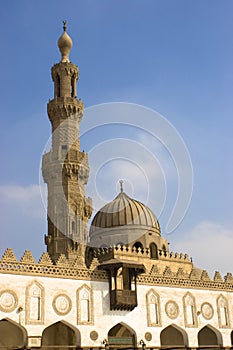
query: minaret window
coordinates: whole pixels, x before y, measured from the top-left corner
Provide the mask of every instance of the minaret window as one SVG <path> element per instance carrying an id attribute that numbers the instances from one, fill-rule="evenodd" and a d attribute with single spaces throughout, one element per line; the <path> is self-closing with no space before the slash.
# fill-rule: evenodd
<path id="1" fill-rule="evenodd" d="M 62 145 L 61 148 L 61 155 L 64 159 L 66 157 L 67 153 L 67 145 Z"/>
<path id="2" fill-rule="evenodd" d="M 58 74 L 56 74 L 55 89 L 55 97 L 60 97 L 60 78 Z"/>
<path id="3" fill-rule="evenodd" d="M 71 97 L 74 98 L 76 97 L 76 80 L 74 74 L 71 79 Z"/>
<path id="4" fill-rule="evenodd" d="M 76 229 L 75 221 L 72 221 L 72 234 L 75 234 L 75 227 Z"/>

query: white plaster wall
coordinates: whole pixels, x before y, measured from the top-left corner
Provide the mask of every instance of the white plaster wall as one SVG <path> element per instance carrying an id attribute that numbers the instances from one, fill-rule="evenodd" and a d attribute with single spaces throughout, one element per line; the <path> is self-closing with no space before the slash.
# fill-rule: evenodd
<path id="1" fill-rule="evenodd" d="M 158 286 L 138 285 L 137 289 L 138 293 L 138 306 L 132 311 L 110 311 L 109 307 L 110 303 L 109 298 L 109 284 L 106 282 L 98 282 L 36 276 L 31 276 L 7 274 L 2 274 L 0 280 L 0 291 L 9 289 L 15 292 L 18 297 L 18 304 L 15 310 L 11 312 L 4 312 L 0 311 L 0 319 L 7 318 L 11 319 L 25 327 L 29 336 L 41 336 L 44 329 L 50 325 L 61 320 L 65 321 L 76 327 L 81 332 L 81 346 L 98 346 L 102 345 L 102 341 L 107 338 L 108 332 L 113 326 L 120 322 L 124 323 L 133 329 L 136 333 L 138 342 L 142 339 L 146 342 L 147 346 L 160 346 L 160 332 L 169 325 L 175 324 L 183 329 L 187 332 L 189 340 L 189 346 L 193 347 L 197 346 L 197 335 L 199 330 L 204 326 L 209 324 L 220 330 L 223 337 L 223 346 L 231 346 L 230 334 L 233 326 L 233 297 L 232 293 L 219 291 L 198 289 L 176 288 Z M 34 281 L 36 281 L 44 287 L 45 293 L 44 324 L 40 325 L 25 324 L 25 311 L 26 287 Z M 198 321 L 198 327 L 185 327 L 183 308 L 183 296 L 189 291 L 195 298 L 197 312 L 201 310 L 201 306 L 204 301 L 212 304 L 214 311 L 213 319 L 207 321 L 201 314 L 197 317 Z M 93 290 L 94 323 L 87 325 L 79 325 L 77 321 L 77 290 L 85 284 Z M 146 293 L 153 288 L 160 297 L 161 319 L 161 326 L 148 327 L 147 322 Z M 217 310 L 217 298 L 222 294 L 228 301 L 229 310 L 230 316 L 230 328 L 219 328 L 219 324 Z M 52 305 L 53 299 L 59 294 L 67 294 L 70 298 L 72 302 L 72 307 L 70 312 L 64 316 L 59 316 L 54 310 Z M 170 300 L 174 300 L 179 306 L 179 314 L 177 318 L 173 320 L 168 317 L 165 311 L 165 304 Z M 100 335 L 96 341 L 90 340 L 90 332 L 94 330 Z M 152 335 L 152 341 L 145 341 L 145 332 L 150 332 Z M 24 310 L 20 313 L 16 312 L 20 305 Z"/>

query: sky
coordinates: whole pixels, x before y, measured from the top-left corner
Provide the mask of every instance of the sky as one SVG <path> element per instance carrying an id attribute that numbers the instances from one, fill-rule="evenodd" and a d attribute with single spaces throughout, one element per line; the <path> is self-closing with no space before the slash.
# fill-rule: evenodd
<path id="1" fill-rule="evenodd" d="M 233 272 L 233 189 L 232 184 L 233 164 L 232 160 L 233 64 L 232 18 L 233 4 L 232 0 L 124 0 L 112 1 L 102 0 L 68 1 L 1 0 L 1 47 L 0 111 L 1 125 L 0 132 L 1 148 L 0 204 L 1 216 L 0 256 L 9 247 L 13 248 L 18 258 L 22 256 L 25 249 L 31 250 L 37 261 L 45 249 L 43 238 L 46 233 L 46 213 L 40 191 L 41 187 L 40 162 L 51 132 L 46 110 L 48 101 L 53 98 L 53 84 L 51 78 L 51 67 L 61 59 L 56 43 L 62 32 L 62 21 L 67 19 L 67 30 L 73 41 L 70 60 L 79 66 L 78 97 L 84 101 L 85 111 L 81 127 L 81 147 L 89 153 L 91 172 L 87 190 L 88 195 L 93 197 L 95 210 L 114 198 L 119 191 L 118 180 L 123 177 L 126 192 L 149 206 L 157 216 L 160 222 L 163 236 L 169 241 L 171 250 L 186 253 L 193 257 L 194 264 L 207 270 L 212 277 L 216 269 L 224 275 L 229 271 Z M 183 208 L 180 224 L 168 233 L 167 226 L 179 193 L 184 200 L 188 211 Z M 180 154 L 188 153 L 191 163 L 178 158 L 177 143 L 184 145 Z M 173 143 L 166 147 L 166 133 L 162 134 L 163 127 L 171 132 Z M 185 173 L 191 167 L 193 171 L 193 179 Z M 193 196 L 188 204 L 189 191 Z"/>

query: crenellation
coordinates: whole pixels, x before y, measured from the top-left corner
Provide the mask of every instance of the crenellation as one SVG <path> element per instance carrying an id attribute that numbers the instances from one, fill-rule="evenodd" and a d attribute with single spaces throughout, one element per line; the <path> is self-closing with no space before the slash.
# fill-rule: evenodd
<path id="1" fill-rule="evenodd" d="M 222 277 L 218 271 L 216 271 L 214 275 L 214 281 L 219 282 L 223 282 L 223 278 Z"/>
<path id="2" fill-rule="evenodd" d="M 233 278 L 232 273 L 227 272 L 226 276 L 224 278 L 225 282 L 228 283 L 233 283 Z"/>
<path id="3" fill-rule="evenodd" d="M 35 260 L 32 254 L 29 250 L 25 250 L 25 251 L 21 259 L 20 258 L 20 262 L 25 263 L 30 263 L 34 264 L 35 262 Z"/>
<path id="4" fill-rule="evenodd" d="M 14 249 L 8 248 L 7 248 L 2 257 L 1 260 L 1 261 L 5 262 L 3 261 L 12 262 L 17 262 L 17 259 L 13 250 Z"/>
<path id="5" fill-rule="evenodd" d="M 207 281 L 211 281 L 211 280 L 206 270 L 203 270 L 201 274 L 201 280 Z"/>

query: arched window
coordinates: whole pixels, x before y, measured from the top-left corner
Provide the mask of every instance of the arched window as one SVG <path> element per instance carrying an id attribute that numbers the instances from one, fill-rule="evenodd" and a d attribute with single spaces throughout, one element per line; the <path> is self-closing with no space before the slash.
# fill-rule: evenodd
<path id="1" fill-rule="evenodd" d="M 44 289 L 39 283 L 35 281 L 28 286 L 26 290 L 26 324 L 39 324 L 43 323 L 44 315 Z"/>
<path id="2" fill-rule="evenodd" d="M 226 298 L 221 295 L 220 295 L 218 299 L 217 300 L 217 307 L 219 323 L 219 326 L 223 328 L 229 326 L 228 305 Z"/>
<path id="3" fill-rule="evenodd" d="M 140 249 L 143 253 L 144 248 L 142 243 L 138 241 L 139 242 L 135 242 L 133 246 L 134 250 L 135 248 L 137 253 L 139 251 L 139 247 Z"/>
<path id="4" fill-rule="evenodd" d="M 93 303 L 92 290 L 87 286 L 85 285 L 78 289 L 77 296 L 78 317 L 78 323 L 81 324 L 92 324 L 93 322 Z"/>
<path id="5" fill-rule="evenodd" d="M 159 326 L 160 324 L 160 302 L 159 295 L 152 289 L 147 293 L 146 297 L 147 309 L 147 321 L 148 327 Z"/>
<path id="6" fill-rule="evenodd" d="M 72 234 L 75 234 L 76 228 L 76 226 L 75 221 L 72 221 Z"/>
<path id="7" fill-rule="evenodd" d="M 184 296 L 183 300 L 184 312 L 185 326 L 188 327 L 192 327 L 197 325 L 196 309 L 195 300 L 193 296 L 189 292 Z"/>
<path id="8" fill-rule="evenodd" d="M 54 86 L 55 90 L 54 93 L 55 97 L 60 97 L 60 78 L 58 74 L 56 74 L 55 82 Z"/>
<path id="9" fill-rule="evenodd" d="M 150 247 L 150 258 L 153 259 L 158 259 L 158 252 L 157 245 L 155 243 L 151 243 L 149 249 Z"/>

